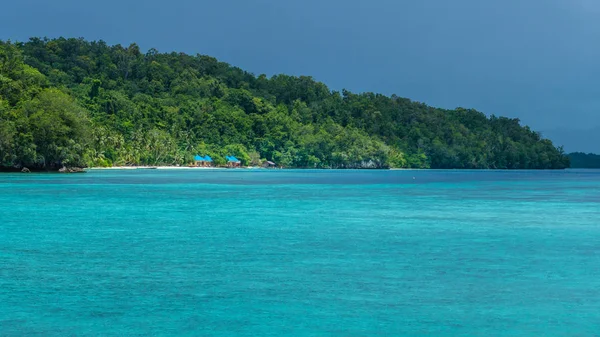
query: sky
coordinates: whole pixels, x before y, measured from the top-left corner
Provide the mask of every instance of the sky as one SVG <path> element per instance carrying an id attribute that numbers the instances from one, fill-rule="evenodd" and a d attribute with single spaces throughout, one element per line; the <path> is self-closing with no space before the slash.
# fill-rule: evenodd
<path id="1" fill-rule="evenodd" d="M 275 74 L 308 75 L 336 90 L 393 94 L 443 108 L 465 107 L 500 116 L 515 117 L 571 151 L 600 152 L 600 1 L 594 0 L 226 0 L 146 0 L 142 1 L 124 0 L 85 1 L 79 0 L 21 0 L 5 2 L 0 11 L 0 40 L 26 41 L 30 37 L 81 37 L 126 45 L 135 42 L 144 50 L 155 48 L 163 52 L 177 51 L 209 55 L 256 74 Z"/>

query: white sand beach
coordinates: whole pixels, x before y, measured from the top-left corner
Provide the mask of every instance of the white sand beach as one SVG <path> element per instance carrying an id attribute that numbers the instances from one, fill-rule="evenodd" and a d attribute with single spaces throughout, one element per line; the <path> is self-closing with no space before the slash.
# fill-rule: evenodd
<path id="1" fill-rule="evenodd" d="M 228 169 L 223 167 L 198 167 L 190 166 L 192 167 L 184 166 L 115 166 L 111 167 L 93 167 L 85 169 L 87 170 L 145 170 L 149 169 L 170 170 L 213 170 Z M 261 167 L 242 167 L 236 169 L 264 169 Z"/>

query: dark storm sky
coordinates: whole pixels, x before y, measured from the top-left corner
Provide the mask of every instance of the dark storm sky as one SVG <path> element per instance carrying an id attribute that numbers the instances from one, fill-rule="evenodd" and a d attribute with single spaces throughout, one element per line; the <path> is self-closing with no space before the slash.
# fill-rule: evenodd
<path id="1" fill-rule="evenodd" d="M 0 39 L 25 40 L 31 36 L 66 37 L 81 37 L 104 40 L 111 44 L 137 42 L 143 50 L 153 47 L 161 51 L 180 51 L 210 55 L 254 73 L 309 75 L 337 90 L 344 88 L 357 92 L 370 91 L 398 95 L 444 108 L 471 107 L 490 114 L 516 117 L 564 146 L 567 150 L 600 151 L 600 1 L 594 0 L 341 0 L 148 0 L 142 1 L 120 0 L 89 1 L 75 0 L 20 0 L 5 2 L 0 10 Z"/>

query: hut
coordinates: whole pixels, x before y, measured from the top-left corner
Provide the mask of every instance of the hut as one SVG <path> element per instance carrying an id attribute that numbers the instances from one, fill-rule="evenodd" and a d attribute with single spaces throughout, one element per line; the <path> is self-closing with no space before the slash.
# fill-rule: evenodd
<path id="1" fill-rule="evenodd" d="M 207 155 L 203 158 L 205 158 L 205 166 L 207 166 L 208 167 L 213 165 L 213 159 L 208 155 Z"/>
<path id="2" fill-rule="evenodd" d="M 204 156 L 196 155 L 194 158 L 194 162 L 195 166 L 200 167 L 207 167 L 212 166 L 213 161 L 211 157 L 207 155 L 208 156 Z"/>
<path id="3" fill-rule="evenodd" d="M 263 163 L 263 167 L 266 168 L 275 168 L 276 166 L 277 165 L 273 162 L 271 161 L 267 161 Z"/>
<path id="4" fill-rule="evenodd" d="M 194 166 L 203 166 L 203 165 L 205 158 L 199 155 L 195 155 L 194 158 Z"/>
<path id="5" fill-rule="evenodd" d="M 241 161 L 234 156 L 226 156 L 227 166 L 228 167 L 232 168 L 241 166 Z"/>

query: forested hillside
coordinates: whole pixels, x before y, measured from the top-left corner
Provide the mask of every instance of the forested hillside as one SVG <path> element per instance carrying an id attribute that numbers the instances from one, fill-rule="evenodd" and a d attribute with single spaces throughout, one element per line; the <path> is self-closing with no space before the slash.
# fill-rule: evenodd
<path id="1" fill-rule="evenodd" d="M 336 92 L 309 77 L 254 75 L 208 56 L 177 53 L 160 53 L 152 48 L 144 54 L 136 44 L 125 47 L 80 39 L 33 39 L 25 43 L 0 42 L 0 166 L 56 169 L 62 166 L 159 165 L 184 165 L 192 161 L 194 154 L 209 155 L 220 165 L 227 154 L 237 156 L 247 165 L 257 165 L 262 160 L 271 160 L 285 167 L 349 168 L 360 167 L 467 168 L 568 168 L 569 162 L 562 150 L 527 127 L 522 127 L 517 119 L 498 117 L 487 118 L 483 113 L 470 109 L 445 110 L 431 107 L 405 98 L 369 93 Z"/>
<path id="2" fill-rule="evenodd" d="M 576 153 L 571 153 L 567 156 L 570 158 L 571 166 L 573 168 L 600 168 L 600 155 L 589 153 L 588 154 L 579 152 L 574 152 Z"/>

